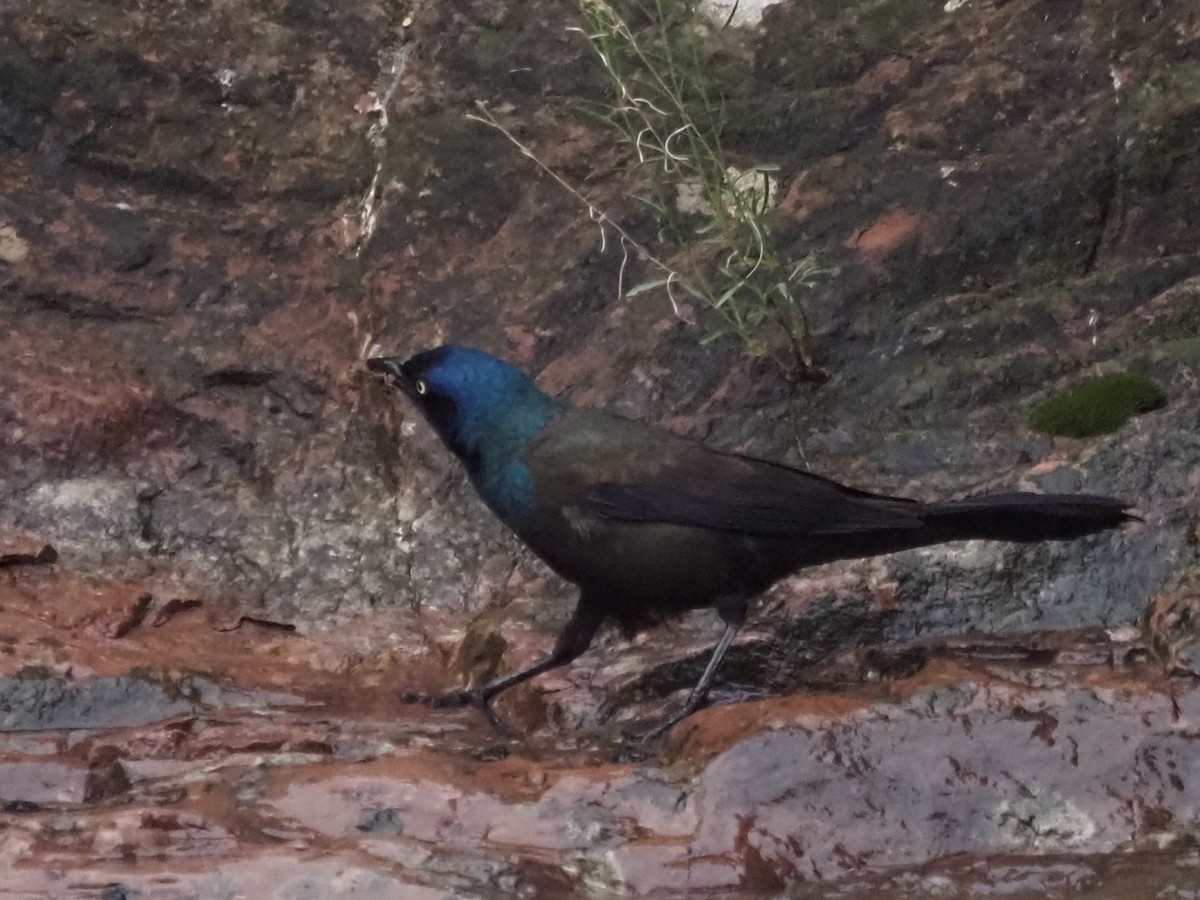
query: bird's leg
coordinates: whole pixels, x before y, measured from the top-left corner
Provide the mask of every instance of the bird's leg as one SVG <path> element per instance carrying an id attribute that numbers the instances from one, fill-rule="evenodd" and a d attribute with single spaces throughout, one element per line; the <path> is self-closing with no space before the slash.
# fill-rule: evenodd
<path id="1" fill-rule="evenodd" d="M 604 617 L 602 612 L 593 608 L 582 596 L 572 617 L 561 631 L 550 655 L 534 664 L 515 673 L 495 679 L 477 688 L 434 695 L 407 693 L 401 698 L 406 702 L 423 704 L 437 708 L 456 707 L 472 705 L 480 709 L 496 729 L 502 733 L 509 731 L 490 708 L 491 701 L 501 692 L 550 670 L 570 663 L 588 649 Z"/>
<path id="2" fill-rule="evenodd" d="M 647 741 L 656 738 L 664 733 L 680 721 L 695 712 L 703 706 L 718 667 L 733 641 L 741 625 L 740 621 L 726 623 L 725 628 L 715 648 L 703 673 L 682 708 L 659 724 L 648 730 L 637 735 L 637 739 Z"/>

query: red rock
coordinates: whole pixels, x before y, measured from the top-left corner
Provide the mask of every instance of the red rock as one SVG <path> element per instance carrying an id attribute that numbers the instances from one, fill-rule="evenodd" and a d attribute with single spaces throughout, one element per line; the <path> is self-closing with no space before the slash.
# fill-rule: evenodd
<path id="1" fill-rule="evenodd" d="M 917 231 L 921 224 L 921 217 L 917 214 L 898 207 L 886 213 L 851 238 L 846 244 L 870 256 L 882 257 L 887 255 L 905 242 Z"/>

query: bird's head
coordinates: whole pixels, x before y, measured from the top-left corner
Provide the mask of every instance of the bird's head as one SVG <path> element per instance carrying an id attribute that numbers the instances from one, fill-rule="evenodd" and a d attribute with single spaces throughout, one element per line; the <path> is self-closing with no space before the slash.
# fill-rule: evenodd
<path id="1" fill-rule="evenodd" d="M 375 357 L 367 360 L 367 366 L 411 399 L 447 445 L 473 469 L 478 466 L 480 454 L 507 449 L 511 442 L 531 439 L 562 406 L 542 392 L 524 373 L 505 362 L 481 351 L 456 345 L 445 345 L 418 353 L 406 360 L 396 357 Z"/>

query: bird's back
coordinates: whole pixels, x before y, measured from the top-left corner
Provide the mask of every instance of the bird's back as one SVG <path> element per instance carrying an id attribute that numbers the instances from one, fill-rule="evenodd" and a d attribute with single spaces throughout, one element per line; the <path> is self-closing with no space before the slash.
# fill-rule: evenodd
<path id="1" fill-rule="evenodd" d="M 710 448 L 662 429 L 591 409 L 572 409 L 548 425 L 528 447 L 524 456 L 533 475 L 538 502 L 561 507 L 575 507 L 592 516 L 615 522 L 665 523 L 754 536 L 802 536 L 850 533 L 877 527 L 903 528 L 920 526 L 919 504 L 852 489 L 796 468 Z"/>
<path id="2" fill-rule="evenodd" d="M 595 410 L 573 408 L 549 424 L 527 449 L 523 459 L 531 475 L 534 515 L 517 533 L 555 570 L 588 592 L 603 594 L 611 611 L 629 630 L 688 609 L 712 604 L 727 596 L 750 598 L 804 562 L 805 541 L 877 529 L 905 530 L 921 524 L 913 511 L 918 505 L 851 490 L 798 469 L 717 451 L 664 430 Z"/>
<path id="3" fill-rule="evenodd" d="M 1105 497 L 1009 494 L 932 504 L 865 492 L 789 466 L 716 450 L 661 429 L 591 409 L 570 409 L 550 422 L 524 450 L 535 513 L 518 533 L 554 569 L 589 593 L 600 593 L 630 609 L 619 617 L 628 625 L 646 610 L 646 622 L 716 602 L 727 596 L 753 597 L 777 580 L 803 566 L 893 552 L 948 541 L 977 538 L 1014 541 L 1069 539 L 1116 526 L 1129 519 L 1125 503 Z"/>

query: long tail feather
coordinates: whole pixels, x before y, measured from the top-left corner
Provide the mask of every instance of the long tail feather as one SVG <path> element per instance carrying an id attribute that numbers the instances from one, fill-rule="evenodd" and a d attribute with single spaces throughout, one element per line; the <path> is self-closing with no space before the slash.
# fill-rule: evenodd
<path id="1" fill-rule="evenodd" d="M 940 540 L 967 539 L 984 539 L 1021 542 L 1074 539 L 1089 534 L 1117 527 L 1139 517 L 1128 512 L 1132 504 L 1114 498 L 1083 494 L 1074 495 L 1019 493 L 1006 493 L 926 505 L 920 511 L 928 526 L 944 536 Z"/>
<path id="2" fill-rule="evenodd" d="M 1141 518 L 1130 512 L 1131 504 L 1118 499 L 1085 494 L 1067 495 L 1016 492 L 975 497 L 954 501 L 923 504 L 897 498 L 873 497 L 863 502 L 873 507 L 906 512 L 919 522 L 914 527 L 898 528 L 883 525 L 834 536 L 809 537 L 797 554 L 806 564 L 889 553 L 952 541 L 978 539 L 1014 542 L 1036 542 L 1050 540 L 1069 540 L 1121 526 Z M 788 558 L 794 565 L 797 555 Z"/>

